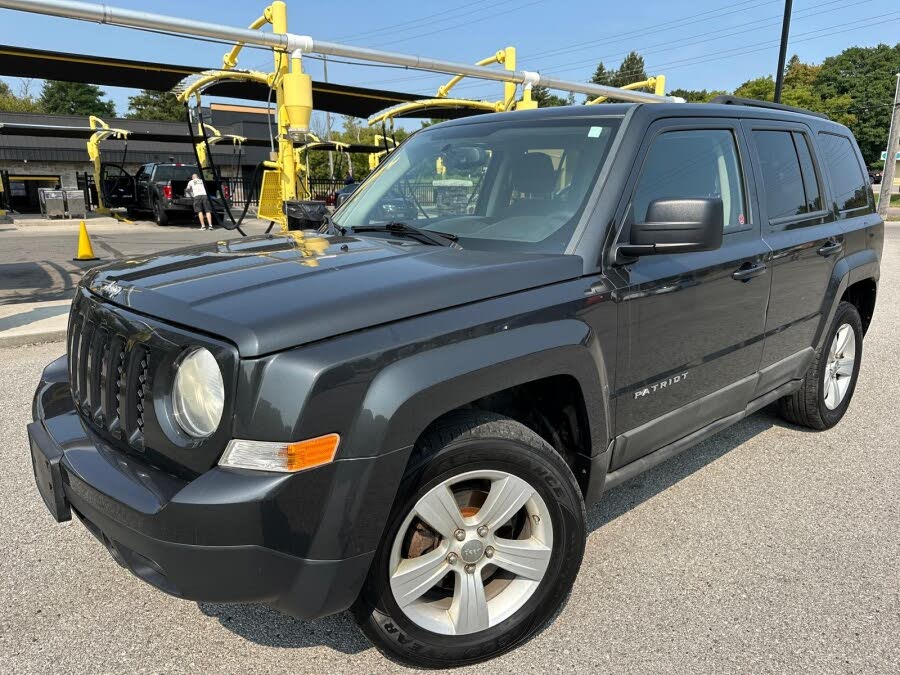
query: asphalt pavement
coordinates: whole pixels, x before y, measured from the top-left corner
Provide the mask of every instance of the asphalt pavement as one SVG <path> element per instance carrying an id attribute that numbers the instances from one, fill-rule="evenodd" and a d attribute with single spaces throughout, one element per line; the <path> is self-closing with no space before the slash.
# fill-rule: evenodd
<path id="1" fill-rule="evenodd" d="M 490 663 L 458 672 L 489 673 L 609 672 L 614 673 L 900 673 L 900 443 L 897 412 L 900 392 L 900 226 L 889 225 L 877 314 L 865 342 L 862 370 L 855 398 L 844 421 L 829 432 L 815 433 L 788 425 L 766 409 L 611 492 L 589 512 L 590 530 L 584 562 L 569 603 L 547 629 L 517 650 Z M 80 523 L 54 524 L 34 487 L 25 432 L 33 390 L 42 366 L 64 350 L 61 342 L 0 350 L 0 439 L 0 625 L 0 673 L 90 672 L 373 673 L 402 671 L 369 646 L 346 613 L 311 623 L 290 619 L 264 607 L 200 604 L 171 598 L 142 583 L 118 566 Z"/>
<path id="2" fill-rule="evenodd" d="M 85 263 L 72 261 L 77 252 L 79 221 L 50 221 L 27 217 L 17 220 L 15 224 L 0 224 L 0 305 L 11 303 L 49 301 L 70 298 L 82 273 L 92 266 L 117 259 L 131 257 L 200 243 L 240 237 L 240 232 L 219 228 L 211 231 L 201 231 L 195 222 L 178 222 L 164 228 L 146 220 L 127 224 L 108 217 L 93 217 L 87 220 L 87 227 L 95 254 L 100 260 L 96 262 Z M 243 228 L 247 234 L 258 234 L 264 232 L 268 223 L 255 219 L 248 218 Z"/>

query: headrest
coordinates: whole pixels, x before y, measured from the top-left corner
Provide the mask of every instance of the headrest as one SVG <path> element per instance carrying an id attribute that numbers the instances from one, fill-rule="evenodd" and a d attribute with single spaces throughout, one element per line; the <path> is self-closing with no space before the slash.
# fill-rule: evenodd
<path id="1" fill-rule="evenodd" d="M 555 172 L 551 157 L 541 152 L 531 152 L 523 155 L 517 162 L 513 170 L 513 189 L 519 192 L 532 195 L 548 195 L 554 191 L 555 181 Z"/>

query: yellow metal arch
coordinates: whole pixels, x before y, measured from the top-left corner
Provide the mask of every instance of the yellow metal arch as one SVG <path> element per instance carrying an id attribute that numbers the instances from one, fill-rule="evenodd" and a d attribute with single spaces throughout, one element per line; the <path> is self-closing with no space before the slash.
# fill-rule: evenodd
<path id="1" fill-rule="evenodd" d="M 452 108 L 465 108 L 485 112 L 501 112 L 506 109 L 502 101 L 492 102 L 467 99 L 433 98 L 399 104 L 379 113 L 368 120 L 369 127 L 392 120 L 392 119 L 412 112 Z"/>
<path id="2" fill-rule="evenodd" d="M 651 77 L 646 80 L 625 85 L 619 88 L 626 90 L 652 89 L 655 94 L 664 95 L 665 91 L 666 79 L 664 75 Z M 606 101 L 609 97 L 605 96 L 601 96 L 585 103 L 588 105 L 593 105 Z"/>
<path id="3" fill-rule="evenodd" d="M 103 202 L 101 178 L 102 164 L 100 146 L 101 142 L 110 138 L 126 140 L 131 131 L 119 128 L 112 128 L 103 120 L 95 116 L 89 116 L 90 129 L 95 130 L 87 142 L 87 151 L 93 166 L 94 183 L 96 187 L 98 203 L 97 213 L 108 214 L 110 209 Z"/>

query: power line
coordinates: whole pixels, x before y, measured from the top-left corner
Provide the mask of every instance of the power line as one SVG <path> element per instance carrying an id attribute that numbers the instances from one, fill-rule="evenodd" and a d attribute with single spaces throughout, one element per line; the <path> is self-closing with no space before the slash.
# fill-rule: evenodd
<path id="1" fill-rule="evenodd" d="M 636 35 L 646 34 L 650 30 L 657 32 L 666 31 L 721 18 L 733 14 L 780 2 L 780 0 L 767 0 L 763 2 L 756 0 L 746 0 L 731 6 L 737 9 L 721 8 L 707 11 L 662 23 L 650 25 L 624 33 L 619 33 L 601 38 L 583 42 L 564 48 L 559 48 L 536 53 L 530 56 L 535 58 L 579 51 L 589 46 L 600 44 L 610 44 L 625 41 Z M 710 17 L 707 15 L 722 12 L 717 16 Z M 742 7 L 742 6 L 756 2 L 749 7 Z M 698 17 L 707 17 L 702 19 Z"/>
<path id="2" fill-rule="evenodd" d="M 659 49 L 652 53 L 657 53 L 692 45 L 742 34 L 749 31 L 742 30 L 724 35 L 719 35 L 713 38 L 705 37 L 693 42 L 687 44 L 681 41 L 673 40 L 658 43 L 644 47 L 638 47 L 637 50 L 645 55 L 645 50 L 649 48 L 661 47 L 667 45 L 675 45 L 665 49 Z M 832 5 L 837 4 L 841 5 L 845 0 L 832 0 L 823 4 L 813 4 L 801 10 L 797 13 L 808 12 L 821 14 L 829 12 L 838 11 L 855 5 L 873 1 L 874 0 L 862 0 L 852 5 L 844 5 L 830 10 L 822 11 L 822 7 L 826 7 Z M 421 81 L 431 79 L 436 76 L 430 75 L 404 78 L 395 78 L 366 83 L 368 84 L 388 84 L 398 82 L 404 82 Z M 610 58 L 626 55 L 622 52 L 611 55 L 597 57 L 584 61 L 560 63 L 549 68 L 559 67 L 576 63 L 585 63 L 598 62 Z M 674 24 L 679 23 L 691 18 L 708 14 L 712 12 L 722 10 L 710 10 L 710 11 L 670 21 L 668 24 Z M 475 86 L 484 86 L 482 82 L 471 82 L 458 85 L 457 89 L 466 89 Z M 781 15 L 767 17 L 744 24 L 744 28 L 749 25 L 772 19 L 778 19 L 780 24 Z M 666 28 L 662 28 L 660 32 L 678 29 L 691 24 L 683 24 Z M 771 2 L 762 2 L 750 8 L 745 8 L 741 11 L 773 3 Z M 746 0 L 738 5 L 744 5 L 758 0 Z M 760 30 L 769 26 L 759 26 L 751 30 Z M 705 20 L 711 20 L 720 18 L 726 14 L 715 17 L 711 17 Z M 525 57 L 528 62 L 534 61 L 532 56 Z M 647 29 L 642 29 L 634 32 L 644 33 Z M 809 18 L 810 15 L 797 17 L 803 19 Z M 566 50 L 555 50 L 561 52 Z M 781 0 L 772 0 L 778 2 Z M 548 67 L 543 70 L 549 70 Z"/>
<path id="3" fill-rule="evenodd" d="M 583 65 L 600 62 L 606 59 L 622 58 L 632 51 L 637 51 L 643 56 L 650 54 L 658 53 L 741 35 L 746 33 L 753 32 L 781 24 L 782 20 L 782 15 L 775 15 L 749 22 L 745 24 L 738 30 L 728 33 L 718 33 L 713 36 L 705 35 L 692 42 L 677 41 L 673 40 L 635 48 L 627 52 L 623 52 L 576 61 L 572 61 L 545 66 L 549 69 L 569 65 Z M 844 10 L 857 5 L 873 2 L 875 0 L 862 0 L 849 4 L 844 0 L 833 0 L 798 11 L 794 16 L 795 20 L 821 16 L 827 13 Z M 747 26 L 765 21 L 771 21 L 773 18 L 778 20 L 754 28 L 748 31 Z M 824 6 L 839 5 L 838 7 L 823 11 Z M 805 11 L 809 14 L 801 16 L 797 15 Z"/>
<path id="4" fill-rule="evenodd" d="M 398 44 L 419 38 L 440 33 L 444 33 L 457 28 L 470 26 L 473 18 L 477 18 L 479 21 L 490 18 L 507 14 L 541 3 L 548 1 L 546 0 L 532 0 L 504 10 L 503 10 L 475 17 L 469 16 L 466 21 L 448 26 L 444 26 L 435 30 L 423 33 L 419 33 L 409 37 L 391 40 L 390 45 Z"/>
<path id="5" fill-rule="evenodd" d="M 427 20 L 432 18 L 455 13 L 461 10 L 474 5 L 483 4 L 484 0 L 476 0 L 452 8 L 399 23 L 394 23 L 388 26 L 385 26 L 335 38 L 336 41 L 351 41 L 358 38 L 371 36 L 374 32 L 380 35 L 406 31 L 410 28 L 401 28 L 404 26 L 411 26 L 416 24 L 425 25 L 436 22 Z M 502 0 L 496 4 L 504 4 L 513 0 Z"/>
<path id="6" fill-rule="evenodd" d="M 703 57 L 691 57 L 643 69 L 658 72 L 664 69 L 669 70 L 703 64 L 723 58 L 730 58 L 742 56 L 766 50 L 778 44 L 779 40 L 770 40 L 738 48 L 711 53 Z M 850 23 L 860 23 L 865 20 L 872 22 L 848 28 L 846 23 L 798 34 L 797 37 L 825 31 L 831 31 L 820 35 L 792 40 L 792 44 L 806 42 L 862 29 L 881 24 L 884 19 L 899 16 L 900 12 L 892 12 L 867 18 Z M 459 88 L 469 88 L 485 85 L 480 82 L 474 82 L 467 85 L 459 85 Z M 622 74 L 638 76 L 641 71 L 634 70 Z M 839 26 L 845 26 L 839 30 L 829 30 Z M 753 49 L 743 49 L 748 46 L 756 48 Z M 879 21 L 870 21 L 873 19 L 879 19 Z"/>

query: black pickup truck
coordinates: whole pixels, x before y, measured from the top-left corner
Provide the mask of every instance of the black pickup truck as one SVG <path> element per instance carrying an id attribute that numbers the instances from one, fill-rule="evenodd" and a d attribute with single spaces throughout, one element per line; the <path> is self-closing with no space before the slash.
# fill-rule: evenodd
<path id="1" fill-rule="evenodd" d="M 211 602 L 263 602 L 298 617 L 315 618 L 350 608 L 370 640 L 391 658 L 420 667 L 474 663 L 513 648 L 549 622 L 569 594 L 585 549 L 586 509 L 611 488 L 771 404 L 790 422 L 822 431 L 840 422 L 853 398 L 865 336 L 875 308 L 884 233 L 859 151 L 849 129 L 815 115 L 773 107 L 717 104 L 609 104 L 502 113 L 438 124 L 413 135 L 337 210 L 327 232 L 296 232 L 209 244 L 108 265 L 85 274 L 71 309 L 67 353 L 43 371 L 28 428 L 37 486 L 57 522 L 77 516 L 121 564 L 146 582 L 178 597 Z M 454 213 L 417 186 L 449 181 L 470 191 Z M 401 193 L 417 207 L 404 223 L 386 219 L 382 201 Z M 59 585 L 73 582 L 61 569 Z"/>
<path id="2" fill-rule="evenodd" d="M 159 226 L 166 226 L 176 217 L 194 217 L 193 198 L 184 194 L 193 173 L 201 174 L 196 165 L 172 163 L 149 163 L 141 166 L 135 174 L 131 175 L 120 164 L 104 163 L 101 168 L 101 178 L 104 202 L 109 208 L 126 208 L 129 216 L 139 213 L 150 213 Z M 220 224 L 224 219 L 225 206 L 219 194 L 218 182 L 207 177 L 204 183 L 216 217 Z M 227 186 L 223 186 L 225 199 L 229 198 Z"/>

